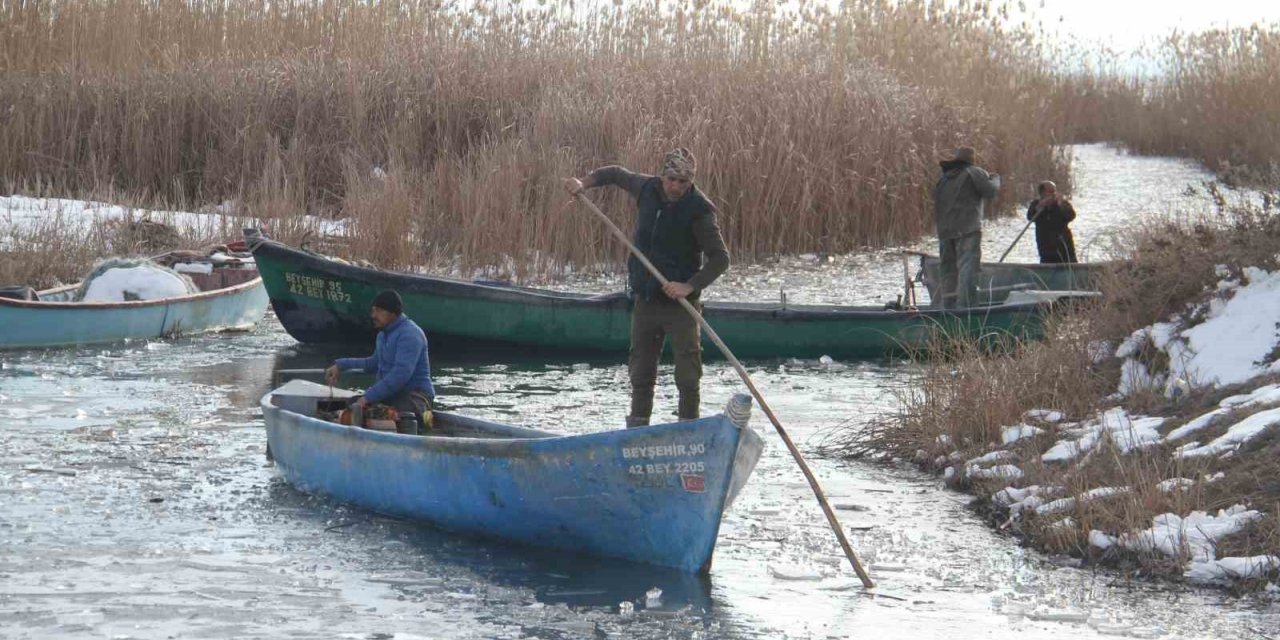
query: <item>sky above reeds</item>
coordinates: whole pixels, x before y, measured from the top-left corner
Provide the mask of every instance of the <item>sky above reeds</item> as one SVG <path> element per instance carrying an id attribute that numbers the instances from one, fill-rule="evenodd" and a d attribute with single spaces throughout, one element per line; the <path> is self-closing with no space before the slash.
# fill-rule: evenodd
<path id="1" fill-rule="evenodd" d="M 1032 0 L 1025 5 L 1049 29 L 1065 36 L 1098 42 L 1111 47 L 1118 52 L 1133 52 L 1145 44 L 1153 44 L 1173 31 L 1194 32 L 1216 27 L 1241 27 L 1256 23 L 1280 23 L 1280 3 L 1275 0 L 1043 0 L 1039 2 Z"/>

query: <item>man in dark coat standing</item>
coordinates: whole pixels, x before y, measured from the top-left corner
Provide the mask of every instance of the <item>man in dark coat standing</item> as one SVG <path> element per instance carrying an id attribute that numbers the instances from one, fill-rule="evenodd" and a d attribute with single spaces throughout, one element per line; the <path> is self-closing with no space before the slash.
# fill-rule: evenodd
<path id="1" fill-rule="evenodd" d="M 1027 213 L 1028 221 L 1034 220 L 1036 241 L 1041 263 L 1076 263 L 1077 259 L 1072 232 L 1068 226 L 1075 218 L 1076 214 L 1072 205 L 1067 199 L 1057 194 L 1055 182 L 1046 180 L 1038 184 L 1037 191 L 1039 198 L 1030 203 Z"/>
<path id="2" fill-rule="evenodd" d="M 582 179 L 566 178 L 565 187 L 575 196 L 585 188 L 612 185 L 623 189 L 637 201 L 637 216 L 633 242 L 670 282 L 662 286 L 633 255 L 628 262 L 628 283 L 633 302 L 630 336 L 629 372 L 632 394 L 627 427 L 648 425 L 651 416 L 658 364 L 666 337 L 670 337 L 675 361 L 675 381 L 679 392 L 678 415 L 682 421 L 699 417 L 702 354 L 699 323 L 677 301 L 684 297 L 697 308 L 699 294 L 728 268 L 729 257 L 716 220 L 717 209 L 693 183 L 697 162 L 687 149 L 678 148 L 666 153 L 660 176 L 640 174 L 615 165 L 598 168 Z"/>
<path id="3" fill-rule="evenodd" d="M 946 308 L 967 308 L 977 302 L 978 275 L 981 258 L 981 224 L 984 213 L 984 202 L 995 197 L 1000 186 L 1000 177 L 975 165 L 975 151 L 970 147 L 960 147 L 949 157 L 940 162 L 942 174 L 934 189 L 934 207 L 936 231 L 939 239 L 941 300 L 934 301 L 935 306 Z"/>

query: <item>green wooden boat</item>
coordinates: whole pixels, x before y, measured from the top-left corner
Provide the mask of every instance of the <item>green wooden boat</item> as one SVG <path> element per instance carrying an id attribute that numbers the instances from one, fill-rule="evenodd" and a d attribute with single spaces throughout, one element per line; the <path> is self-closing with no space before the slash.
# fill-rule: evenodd
<path id="1" fill-rule="evenodd" d="M 980 264 L 979 281 L 979 298 L 989 303 L 1003 301 L 1010 291 L 1019 290 L 1064 291 L 1096 291 L 1099 277 L 1105 270 L 1115 267 L 1113 262 L 1048 264 L 1032 263 L 1002 263 L 984 262 Z M 937 255 L 911 252 L 920 259 L 920 281 L 925 285 L 931 300 L 937 300 L 940 280 L 940 259 Z"/>
<path id="2" fill-rule="evenodd" d="M 476 343 L 507 345 L 528 349 L 593 352 L 627 352 L 629 343 L 630 301 L 624 294 L 594 295 L 543 290 L 492 282 L 470 281 L 360 267 L 259 238 L 252 242 L 254 255 L 277 317 L 291 336 L 304 343 L 339 343 L 372 344 L 375 333 L 367 317 L 372 299 L 381 289 L 396 289 L 404 300 L 406 313 L 428 333 L 433 346 L 451 348 Z M 793 357 L 876 358 L 921 348 L 940 335 L 1036 337 L 1044 314 L 1065 296 L 1051 295 L 955 312 L 934 309 L 904 310 L 873 307 L 716 302 L 705 303 L 704 316 L 738 357 Z M 705 343 L 708 355 L 716 354 L 715 346 Z"/>

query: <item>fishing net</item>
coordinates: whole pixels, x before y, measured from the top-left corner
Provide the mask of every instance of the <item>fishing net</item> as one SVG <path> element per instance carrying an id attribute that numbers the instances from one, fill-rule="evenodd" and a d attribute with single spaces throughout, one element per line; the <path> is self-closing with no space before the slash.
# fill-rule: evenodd
<path id="1" fill-rule="evenodd" d="M 113 257 L 99 262 L 76 290 L 73 300 L 87 302 L 118 302 L 136 300 L 151 300 L 189 295 L 199 292 L 199 288 L 188 277 L 145 258 L 127 258 Z"/>

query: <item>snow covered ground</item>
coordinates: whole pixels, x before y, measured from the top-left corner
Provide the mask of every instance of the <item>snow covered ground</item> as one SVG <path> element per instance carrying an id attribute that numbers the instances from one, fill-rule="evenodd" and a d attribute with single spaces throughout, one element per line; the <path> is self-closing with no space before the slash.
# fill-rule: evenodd
<path id="1" fill-rule="evenodd" d="M 18 196 L 0 197 L 0 227 L 21 231 L 31 231 L 50 221 L 57 221 L 60 226 L 85 230 L 108 221 L 137 220 L 148 220 L 165 223 L 176 228 L 207 235 L 226 234 L 238 235 L 242 228 L 248 226 L 262 226 L 265 222 L 258 218 L 235 216 L 231 205 L 225 204 L 200 212 L 153 210 L 129 207 L 93 201 Z M 316 216 L 304 216 L 303 224 L 324 235 L 340 235 L 346 231 L 345 222 L 324 219 Z M 272 221 L 265 221 L 268 229 Z"/>
<path id="2" fill-rule="evenodd" d="M 1270 383 L 1280 366 L 1280 274 L 1249 268 L 1237 279 L 1222 271 L 1223 279 L 1198 309 L 1135 332 L 1113 355 L 1122 360 L 1122 382 L 1113 398 L 1118 404 L 1137 391 L 1152 390 L 1178 401 L 1179 395 L 1192 390 L 1210 391 L 1241 384 L 1247 391 L 1221 399 L 1213 409 L 1172 420 L 1164 417 L 1133 414 L 1117 405 L 1077 422 L 1064 422 L 1061 413 L 1045 409 L 1026 412 L 1019 423 L 1001 428 L 998 443 L 980 455 L 959 456 L 951 439 L 941 440 L 945 479 L 1008 485 L 992 492 L 993 503 L 1008 511 L 1011 525 L 1039 517 L 1043 526 L 1063 530 L 1078 529 L 1078 515 L 1096 501 L 1129 500 L 1129 512 L 1142 509 L 1143 500 L 1152 500 L 1152 488 L 1177 505 L 1180 491 L 1190 497 L 1200 488 L 1224 479 L 1260 438 L 1280 431 L 1280 384 Z M 1244 503 L 1213 511 L 1152 513 L 1149 527 L 1128 531 L 1107 531 L 1090 524 L 1086 537 L 1088 545 L 1104 557 L 1119 551 L 1164 557 L 1182 563 L 1184 577 L 1193 582 L 1219 585 L 1276 575 L 1280 568 L 1280 557 L 1272 555 L 1217 557 L 1220 541 L 1268 515 Z M 1154 486 L 1088 486 L 1086 466 L 1098 452 L 1112 457 L 1127 477 L 1152 482 Z M 1157 446 L 1169 453 L 1166 468 L 1183 470 L 1195 477 L 1169 476 L 1157 482 L 1157 468 L 1145 474 L 1123 460 Z"/>

